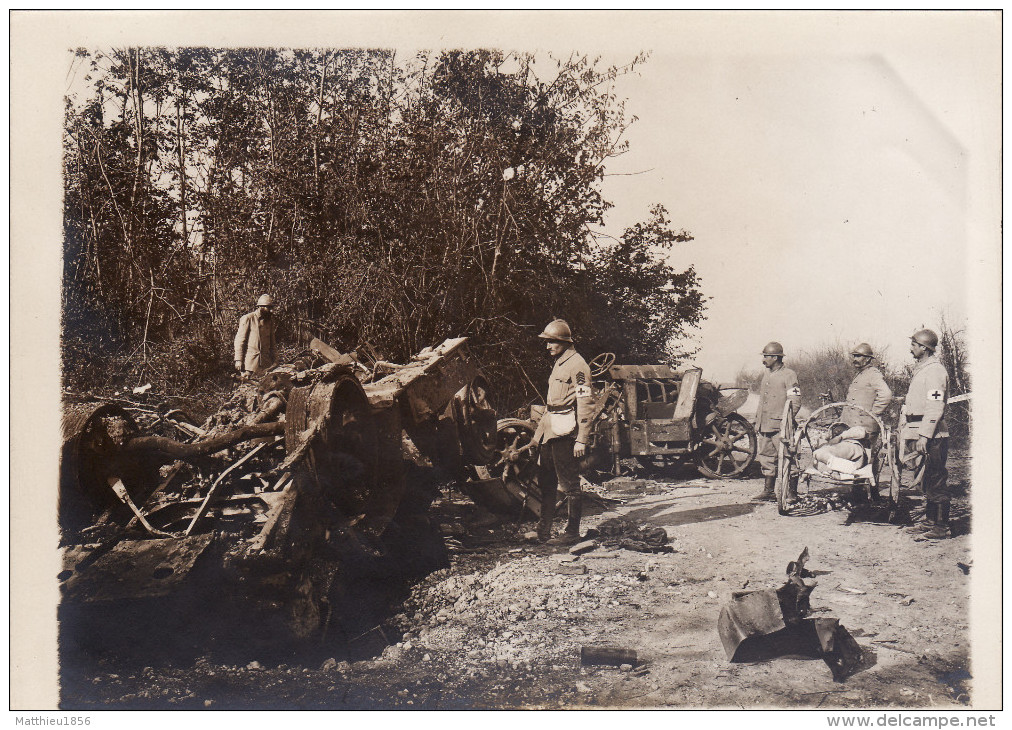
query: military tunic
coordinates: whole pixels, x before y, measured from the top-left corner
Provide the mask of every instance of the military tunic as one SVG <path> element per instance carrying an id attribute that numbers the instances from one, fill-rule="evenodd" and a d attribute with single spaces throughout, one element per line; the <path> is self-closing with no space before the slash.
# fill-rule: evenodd
<path id="1" fill-rule="evenodd" d="M 261 318 L 259 309 L 245 315 L 240 318 L 238 330 L 234 342 L 235 362 L 242 364 L 244 370 L 255 375 L 261 375 L 276 363 L 275 340 L 275 323 L 273 317 L 265 320 Z"/>
<path id="2" fill-rule="evenodd" d="M 859 372 L 852 381 L 848 389 L 846 399 L 847 404 L 852 404 L 878 417 L 884 413 L 892 398 L 892 393 L 879 369 L 870 365 Z M 871 433 L 878 432 L 878 426 L 874 419 L 854 408 L 844 407 L 841 418 L 848 426 L 862 426 Z"/>
<path id="3" fill-rule="evenodd" d="M 755 422 L 758 443 L 757 455 L 763 475 L 768 477 L 775 476 L 777 472 L 777 449 L 776 438 L 781 428 L 784 406 L 788 400 L 793 404 L 795 414 L 800 406 L 800 390 L 795 372 L 786 366 L 775 370 L 766 369 L 761 380 L 759 395 L 760 399 L 756 413 Z"/>
<path id="4" fill-rule="evenodd" d="M 575 440 L 587 444 L 590 434 L 590 418 L 594 403 L 591 387 L 590 369 L 586 361 L 572 346 L 557 358 L 550 377 L 546 402 L 547 412 L 540 422 L 535 437 L 535 442 L 540 443 L 558 438 L 575 436 Z M 571 422 L 572 428 L 566 428 Z"/>
<path id="5" fill-rule="evenodd" d="M 948 489 L 946 465 L 949 435 L 944 420 L 944 413 L 948 397 L 948 374 L 938 358 L 933 355 L 915 363 L 904 407 L 906 422 L 903 434 L 909 448 L 913 447 L 919 437 L 927 438 L 924 470 L 921 485 L 928 502 L 947 503 L 952 499 Z"/>
<path id="6" fill-rule="evenodd" d="M 533 441 L 540 445 L 539 460 L 539 482 L 541 486 L 543 504 L 551 500 L 553 509 L 558 488 L 568 495 L 580 495 L 580 464 L 572 453 L 575 441 L 587 444 L 590 434 L 590 420 L 593 403 L 590 369 L 583 357 L 571 346 L 557 358 L 549 379 L 546 412 L 539 422 Z"/>

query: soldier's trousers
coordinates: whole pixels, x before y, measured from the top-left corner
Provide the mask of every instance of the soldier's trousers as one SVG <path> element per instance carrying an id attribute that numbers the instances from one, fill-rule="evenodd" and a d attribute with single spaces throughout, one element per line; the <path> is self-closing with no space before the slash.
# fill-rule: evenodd
<path id="1" fill-rule="evenodd" d="M 757 457 L 763 476 L 771 477 L 777 475 L 777 440 L 779 435 L 779 431 L 765 433 L 761 432 L 757 433 Z"/>
<path id="2" fill-rule="evenodd" d="M 574 438 L 562 437 L 543 442 L 540 449 L 539 472 L 539 482 L 544 500 L 551 496 L 553 500 L 559 489 L 567 495 L 580 493 L 580 469 L 578 460 L 573 456 Z"/>
<path id="3" fill-rule="evenodd" d="M 924 472 L 921 484 L 922 491 L 929 502 L 949 503 L 951 498 L 948 486 L 948 473 L 946 465 L 949 439 L 945 437 L 928 439 L 925 459 Z M 912 451 L 917 441 L 907 441 L 907 449 Z"/>

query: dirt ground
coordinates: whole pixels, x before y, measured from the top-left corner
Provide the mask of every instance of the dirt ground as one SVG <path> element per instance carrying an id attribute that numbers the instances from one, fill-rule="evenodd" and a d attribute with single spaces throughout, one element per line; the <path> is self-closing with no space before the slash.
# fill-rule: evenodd
<path id="1" fill-rule="evenodd" d="M 673 552 L 652 554 L 600 547 L 575 559 L 565 549 L 525 544 L 522 535 L 531 523 L 474 528 L 472 506 L 457 497 L 435 505 L 450 547 L 450 566 L 417 582 L 403 601 L 392 603 L 385 621 L 357 637 L 354 652 L 343 654 L 325 646 L 279 657 L 236 646 L 227 651 L 207 646 L 184 652 L 150 650 L 64 657 L 62 705 L 66 709 L 186 708 L 253 709 L 673 708 L 677 707 L 776 708 L 964 707 L 971 699 L 967 605 L 973 564 L 969 554 L 968 461 L 959 454 L 950 456 L 952 479 L 961 495 L 953 504 L 953 539 L 921 542 L 894 525 L 869 523 L 841 504 L 800 516 L 779 516 L 774 504 L 750 502 L 761 480 L 705 480 L 689 470 L 646 478 L 619 478 L 602 483 L 597 491 L 608 500 L 583 522 L 588 529 L 617 514 L 667 531 Z M 780 587 L 787 564 L 807 547 L 811 556 L 807 566 L 818 582 L 810 600 L 816 616 L 837 616 L 860 644 L 865 659 L 856 674 L 838 684 L 821 658 L 800 655 L 773 657 L 751 663 L 729 663 L 715 628 L 720 609 L 734 591 Z M 617 646 L 638 652 L 633 667 L 581 666 L 580 648 L 599 645 Z"/>

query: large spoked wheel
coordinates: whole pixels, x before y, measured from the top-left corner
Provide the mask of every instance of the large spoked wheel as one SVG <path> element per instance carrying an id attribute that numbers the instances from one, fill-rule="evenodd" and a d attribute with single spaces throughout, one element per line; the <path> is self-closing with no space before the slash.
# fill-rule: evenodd
<path id="1" fill-rule="evenodd" d="M 754 428 L 744 417 L 737 413 L 732 413 L 724 418 L 717 417 L 703 429 L 693 451 L 693 458 L 698 469 L 702 474 L 710 478 L 732 478 L 742 476 L 755 460 L 757 451 L 757 438 Z"/>
<path id="2" fill-rule="evenodd" d="M 798 444 L 797 451 L 802 462 L 811 462 L 808 466 L 814 466 L 814 457 L 808 452 L 814 452 L 819 445 L 825 443 L 831 435 L 833 425 L 842 422 L 861 425 L 867 429 L 869 434 L 865 442 L 871 453 L 872 464 L 871 479 L 864 478 L 840 483 L 850 486 L 869 485 L 876 488 L 884 481 L 893 481 L 894 459 L 890 451 L 892 447 L 892 431 L 881 419 L 865 409 L 852 403 L 837 402 L 824 405 L 814 411 L 797 434 L 795 440 Z M 824 481 L 835 481 L 825 476 Z"/>
<path id="3" fill-rule="evenodd" d="M 537 458 L 535 450 L 524 448 L 530 445 L 535 429 L 529 421 L 518 419 L 504 419 L 498 422 L 496 440 L 495 456 L 487 465 L 475 467 L 480 479 L 500 478 L 511 495 L 521 503 L 530 499 L 540 500 L 540 490 L 537 479 Z"/>
<path id="4" fill-rule="evenodd" d="M 484 377 L 478 376 L 467 385 L 459 402 L 459 430 L 461 443 L 464 453 L 465 461 L 472 464 L 486 464 L 495 459 L 497 452 L 497 420 L 495 412 L 488 401 L 488 385 Z"/>
<path id="5" fill-rule="evenodd" d="M 792 474 L 798 474 L 800 470 L 798 463 L 798 452 L 799 440 L 792 408 L 789 401 L 785 407 L 779 438 L 778 449 L 777 472 L 775 486 L 775 493 L 779 513 L 785 516 L 789 511 L 789 483 Z"/>
<path id="6" fill-rule="evenodd" d="M 616 361 L 616 357 L 614 353 L 606 352 L 598 355 L 591 360 L 588 364 L 590 368 L 592 378 L 597 378 L 607 372 Z"/>

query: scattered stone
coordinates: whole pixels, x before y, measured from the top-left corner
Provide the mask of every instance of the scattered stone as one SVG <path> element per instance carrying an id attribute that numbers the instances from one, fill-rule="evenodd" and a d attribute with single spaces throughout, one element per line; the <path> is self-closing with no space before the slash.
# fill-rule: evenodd
<path id="1" fill-rule="evenodd" d="M 204 707 L 209 707 L 213 705 L 213 700 L 209 699 L 205 699 L 203 703 Z"/>
<path id="2" fill-rule="evenodd" d="M 905 606 L 909 606 L 914 602 L 914 598 L 908 596 L 898 601 L 899 605 Z"/>
<path id="3" fill-rule="evenodd" d="M 706 595 L 710 598 L 718 598 L 717 594 L 713 591 L 708 591 Z"/>
<path id="4" fill-rule="evenodd" d="M 589 693 L 593 690 L 586 684 L 582 682 L 578 682 L 575 686 L 577 692 L 584 693 Z"/>
<path id="5" fill-rule="evenodd" d="M 561 563 L 555 567 L 554 573 L 562 575 L 582 575 L 587 574 L 588 570 L 587 565 L 572 563 Z"/>
<path id="6" fill-rule="evenodd" d="M 589 552 L 597 548 L 600 544 L 595 540 L 585 540 L 587 541 L 580 542 L 569 548 L 569 553 L 573 555 L 580 555 L 584 553 Z"/>
<path id="7" fill-rule="evenodd" d="M 538 533 L 535 531 L 530 531 L 523 534 L 523 539 L 528 542 L 534 542 L 538 541 Z"/>
<path id="8" fill-rule="evenodd" d="M 422 662 L 427 662 L 431 661 L 431 655 L 427 652 L 422 658 Z"/>
<path id="9" fill-rule="evenodd" d="M 262 665 L 256 660 L 250 662 L 246 665 L 246 669 L 251 670 L 257 670 L 262 669 Z"/>
<path id="10" fill-rule="evenodd" d="M 622 672 L 626 673 L 630 672 L 633 668 L 632 664 L 625 663 L 621 665 L 620 664 L 619 670 Z"/>
<path id="11" fill-rule="evenodd" d="M 325 660 L 321 666 L 321 671 L 329 671 L 334 669 L 337 665 L 336 659 L 332 657 Z"/>

